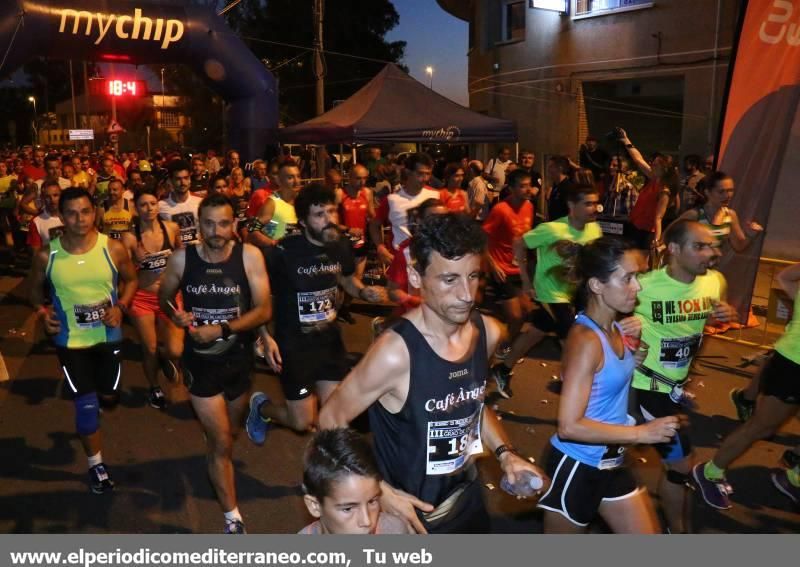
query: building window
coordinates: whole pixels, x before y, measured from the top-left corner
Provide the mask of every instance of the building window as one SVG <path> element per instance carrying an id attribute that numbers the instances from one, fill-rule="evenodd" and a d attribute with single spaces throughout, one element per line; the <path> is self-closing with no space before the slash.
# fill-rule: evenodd
<path id="1" fill-rule="evenodd" d="M 613 12 L 650 7 L 653 5 L 653 0 L 574 0 L 574 16 L 580 16 L 601 15 Z"/>
<path id="2" fill-rule="evenodd" d="M 168 128 L 180 128 L 179 118 L 179 114 L 174 111 L 161 111 L 161 127 Z"/>
<path id="3" fill-rule="evenodd" d="M 502 0 L 501 4 L 502 14 L 502 20 L 501 41 L 506 42 L 521 41 L 525 39 L 525 30 L 526 2 L 515 0 Z"/>

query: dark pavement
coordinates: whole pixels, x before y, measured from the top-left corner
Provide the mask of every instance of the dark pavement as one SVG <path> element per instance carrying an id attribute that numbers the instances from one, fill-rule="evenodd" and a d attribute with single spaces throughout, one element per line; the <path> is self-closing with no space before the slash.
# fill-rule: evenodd
<path id="1" fill-rule="evenodd" d="M 223 519 L 206 474 L 203 436 L 182 386 L 165 388 L 172 404 L 162 413 L 146 404 L 147 390 L 132 329 L 126 325 L 121 406 L 102 416 L 103 454 L 118 487 L 112 494 L 95 496 L 88 490 L 85 457 L 75 433 L 72 403 L 65 398 L 54 350 L 33 327 L 32 312 L 20 295 L 26 292 L 22 277 L 0 276 L 0 348 L 11 379 L 0 384 L 0 530 L 10 533 L 220 533 Z M 263 448 L 252 445 L 243 432 L 235 443 L 234 454 L 239 505 L 250 533 L 293 533 L 310 521 L 300 497 L 301 457 L 307 438 L 279 428 L 271 430 Z M 800 427 L 796 418 L 770 441 L 759 443 L 729 471 L 735 509 L 720 514 L 697 501 L 693 511 L 695 531 L 707 533 L 795 533 L 800 531 L 800 513 L 770 484 L 769 475 L 785 448 L 800 442 Z M 495 405 L 516 447 L 539 462 L 554 430 L 558 399 L 559 350 L 555 342 L 545 340 L 516 371 L 513 400 L 501 400 L 492 392 L 487 403 Z M 699 411 L 692 415 L 692 437 L 701 459 L 709 457 L 722 438 L 737 425 L 727 391 L 745 385 L 755 369 L 738 369 L 741 357 L 756 350 L 713 338 L 706 342 L 693 373 Z M 541 515 L 530 501 L 517 501 L 499 490 L 499 468 L 493 458 L 485 458 L 479 465 L 496 532 L 541 534 Z M 343 325 L 347 347 L 361 354 L 369 344 L 369 319 L 381 310 L 369 306 L 355 305 L 356 325 Z M 628 451 L 637 473 L 653 490 L 658 468 L 654 451 L 646 448 Z M 261 365 L 254 378 L 255 387 L 279 398 L 278 380 Z M 602 524 L 592 529 L 604 532 Z"/>

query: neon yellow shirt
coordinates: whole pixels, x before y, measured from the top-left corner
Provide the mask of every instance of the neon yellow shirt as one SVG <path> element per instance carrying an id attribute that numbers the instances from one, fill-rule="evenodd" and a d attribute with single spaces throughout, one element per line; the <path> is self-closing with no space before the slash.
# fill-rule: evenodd
<path id="1" fill-rule="evenodd" d="M 650 347 L 643 365 L 677 383 L 686 379 L 693 359 L 701 345 L 704 327 L 713 310 L 713 304 L 721 299 L 724 287 L 724 277 L 718 272 L 711 270 L 687 284 L 668 276 L 667 267 L 647 273 L 639 278 L 642 289 L 638 295 L 638 302 L 635 313 L 642 323 L 642 340 Z M 669 393 L 670 387 L 658 381 L 653 389 L 652 380 L 637 370 L 634 374 L 633 387 L 646 390 L 656 389 L 661 392 Z"/>
<path id="2" fill-rule="evenodd" d="M 563 217 L 554 221 L 541 224 L 523 235 L 524 244 L 530 249 L 537 249 L 537 262 L 534 280 L 534 286 L 538 301 L 545 303 L 571 303 L 574 293 L 573 286 L 552 271 L 563 264 L 563 258 L 552 248 L 555 243 L 565 240 L 581 244 L 586 244 L 601 237 L 602 233 L 600 225 L 595 222 L 587 223 L 582 231 L 573 228 L 568 221 L 568 217 Z"/>
<path id="3" fill-rule="evenodd" d="M 785 332 L 775 344 L 775 350 L 783 356 L 795 363 L 800 365 L 800 291 L 795 295 L 794 304 L 794 314 L 792 319 L 787 326 Z"/>

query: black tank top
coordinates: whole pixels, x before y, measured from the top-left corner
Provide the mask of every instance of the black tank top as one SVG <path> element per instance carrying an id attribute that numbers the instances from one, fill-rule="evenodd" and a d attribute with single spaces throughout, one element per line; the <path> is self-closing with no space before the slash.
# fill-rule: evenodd
<path id="1" fill-rule="evenodd" d="M 207 263 L 199 256 L 198 249 L 202 244 L 187 246 L 184 272 L 180 287 L 183 297 L 184 309 L 194 315 L 193 325 L 215 324 L 236 319 L 251 309 L 251 294 L 243 260 L 243 243 L 237 242 L 234 246 L 228 259 L 220 263 Z M 237 335 L 233 334 L 226 340 L 220 339 L 208 344 L 199 344 L 192 340 L 190 333 L 185 333 L 185 347 L 195 353 L 205 355 L 221 355 L 229 351 L 238 343 L 247 343 L 251 341 L 250 333 Z"/>
<path id="2" fill-rule="evenodd" d="M 163 272 L 166 266 L 167 261 L 173 250 L 173 247 L 169 239 L 169 234 L 162 220 L 157 217 L 157 220 L 162 231 L 162 244 L 160 250 L 156 252 L 148 252 L 145 256 L 141 258 L 137 265 L 137 270 L 158 273 Z M 142 245 L 142 250 L 144 248 L 141 237 L 141 229 L 139 223 L 135 222 L 134 229 L 137 243 Z"/>
<path id="3" fill-rule="evenodd" d="M 413 323 L 404 318 L 392 328 L 404 341 L 409 352 L 410 368 L 408 395 L 403 408 L 396 414 L 389 413 L 378 401 L 369 408 L 370 422 L 379 469 L 385 480 L 390 484 L 436 506 L 444 500 L 456 486 L 468 480 L 468 472 L 471 455 L 482 452 L 480 427 L 488 370 L 486 332 L 482 318 L 476 310 L 471 318 L 478 330 L 478 337 L 470 353 L 461 362 L 450 362 L 439 357 Z"/>

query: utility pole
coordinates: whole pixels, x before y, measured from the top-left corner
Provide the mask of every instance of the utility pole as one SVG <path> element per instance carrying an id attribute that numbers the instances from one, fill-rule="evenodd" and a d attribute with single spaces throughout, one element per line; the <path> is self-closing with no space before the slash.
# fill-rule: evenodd
<path id="1" fill-rule="evenodd" d="M 93 129 L 91 121 L 91 116 L 90 95 L 88 77 L 88 66 L 86 61 L 83 62 L 84 88 L 85 111 L 88 129 Z M 94 137 L 91 141 L 91 146 L 93 152 L 95 145 Z"/>
<path id="2" fill-rule="evenodd" d="M 313 9 L 314 29 L 314 72 L 316 87 L 316 115 L 319 116 L 325 112 L 324 91 L 325 67 L 323 53 L 323 34 L 324 12 L 324 0 L 312 0 L 314 3 Z M 323 152 L 318 149 L 316 155 L 317 172 L 315 177 L 324 177 L 325 173 L 325 163 L 323 157 Z"/>

